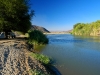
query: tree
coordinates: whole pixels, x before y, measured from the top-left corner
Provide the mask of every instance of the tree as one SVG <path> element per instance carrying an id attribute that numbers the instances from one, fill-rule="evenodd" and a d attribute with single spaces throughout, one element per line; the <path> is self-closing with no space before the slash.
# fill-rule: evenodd
<path id="1" fill-rule="evenodd" d="M 24 33 L 28 31 L 29 30 L 31 26 L 31 22 L 30 21 L 33 15 L 34 15 L 34 11 L 32 10 L 30 10 L 29 0 L 0 0 L 0 31 L 4 31 L 6 35 L 7 38 L 8 31 L 15 30 L 16 31 L 20 31 Z"/>
<path id="2" fill-rule="evenodd" d="M 78 23 L 74 25 L 73 28 L 75 28 L 82 23 Z"/>
<path id="3" fill-rule="evenodd" d="M 97 22 L 88 23 L 84 24 L 85 23 L 78 23 L 74 25 L 72 34 L 79 35 L 87 35 L 96 36 L 100 35 L 100 20 L 95 21 Z"/>

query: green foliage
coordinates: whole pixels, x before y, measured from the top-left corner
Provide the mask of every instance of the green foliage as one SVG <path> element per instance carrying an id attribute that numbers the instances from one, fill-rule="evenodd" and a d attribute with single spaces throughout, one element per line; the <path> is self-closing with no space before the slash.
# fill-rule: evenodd
<path id="1" fill-rule="evenodd" d="M 98 21 L 90 23 L 89 25 L 89 23 L 85 24 L 83 23 L 79 23 L 75 24 L 73 28 L 74 28 L 72 34 L 77 35 L 87 35 L 96 36 L 100 35 L 100 20 L 98 20 Z"/>
<path id="2" fill-rule="evenodd" d="M 78 23 L 74 25 L 74 29 L 75 28 L 82 23 Z"/>
<path id="3" fill-rule="evenodd" d="M 45 36 L 47 35 L 45 35 L 41 32 L 37 30 L 33 30 L 35 31 L 30 31 L 28 32 L 29 38 L 28 42 L 29 44 L 38 45 L 42 45 L 40 44 L 44 45 L 42 44 L 48 44 L 48 38 Z"/>
<path id="4" fill-rule="evenodd" d="M 32 75 L 46 75 L 40 72 L 41 71 L 33 70 L 31 69 L 30 72 Z"/>
<path id="5" fill-rule="evenodd" d="M 36 70 L 37 69 L 33 70 L 31 68 L 30 73 L 33 75 L 48 75 L 50 74 L 45 74 L 40 71 Z"/>
<path id="6" fill-rule="evenodd" d="M 31 53 L 30 56 L 31 56 L 38 60 L 44 64 L 49 64 L 50 62 L 50 58 L 49 57 L 42 54 Z"/>
<path id="7" fill-rule="evenodd" d="M 21 31 L 25 33 L 26 32 L 30 29 L 31 25 L 31 21 L 30 23 L 31 18 L 34 14 L 34 12 L 33 11 L 29 11 L 30 7 L 29 2 L 28 4 L 29 0 L 0 0 L 0 30 L 3 31 L 12 30 Z"/>

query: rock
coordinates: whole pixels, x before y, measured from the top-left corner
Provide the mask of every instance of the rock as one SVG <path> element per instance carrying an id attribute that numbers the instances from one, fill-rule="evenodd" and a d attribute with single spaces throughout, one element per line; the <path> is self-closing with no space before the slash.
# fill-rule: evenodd
<path id="1" fill-rule="evenodd" d="M 44 33 L 49 33 L 51 32 L 46 29 L 46 28 L 34 25 L 32 25 L 31 28 L 31 30 L 38 30 Z"/>

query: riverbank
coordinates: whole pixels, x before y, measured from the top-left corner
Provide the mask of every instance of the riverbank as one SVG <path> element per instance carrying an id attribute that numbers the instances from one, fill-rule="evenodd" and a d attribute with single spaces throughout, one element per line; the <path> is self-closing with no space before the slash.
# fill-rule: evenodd
<path id="1" fill-rule="evenodd" d="M 0 40 L 0 75 L 31 75 L 36 74 L 34 75 L 39 75 L 40 73 L 46 75 L 57 75 L 52 70 L 43 65 L 44 64 L 40 62 L 34 58 L 33 59 L 30 55 L 30 51 L 27 49 L 29 49 L 27 43 L 26 45 L 26 41 L 23 39 L 11 39 L 7 40 Z"/>
<path id="2" fill-rule="evenodd" d="M 58 33 L 43 33 L 46 34 L 71 34 L 66 32 L 67 33 L 64 32 L 60 32 Z"/>

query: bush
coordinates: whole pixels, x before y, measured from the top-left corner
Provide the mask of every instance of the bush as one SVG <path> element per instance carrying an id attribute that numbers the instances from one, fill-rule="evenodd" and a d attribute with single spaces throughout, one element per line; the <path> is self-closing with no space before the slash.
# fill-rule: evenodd
<path id="1" fill-rule="evenodd" d="M 35 31 L 29 31 L 28 33 L 29 37 L 28 40 L 29 38 L 28 43 L 31 44 L 38 45 L 43 44 L 41 45 L 45 44 L 48 44 L 48 38 L 45 36 L 47 35 L 45 35 L 41 32 L 37 30 L 33 30 Z"/>

